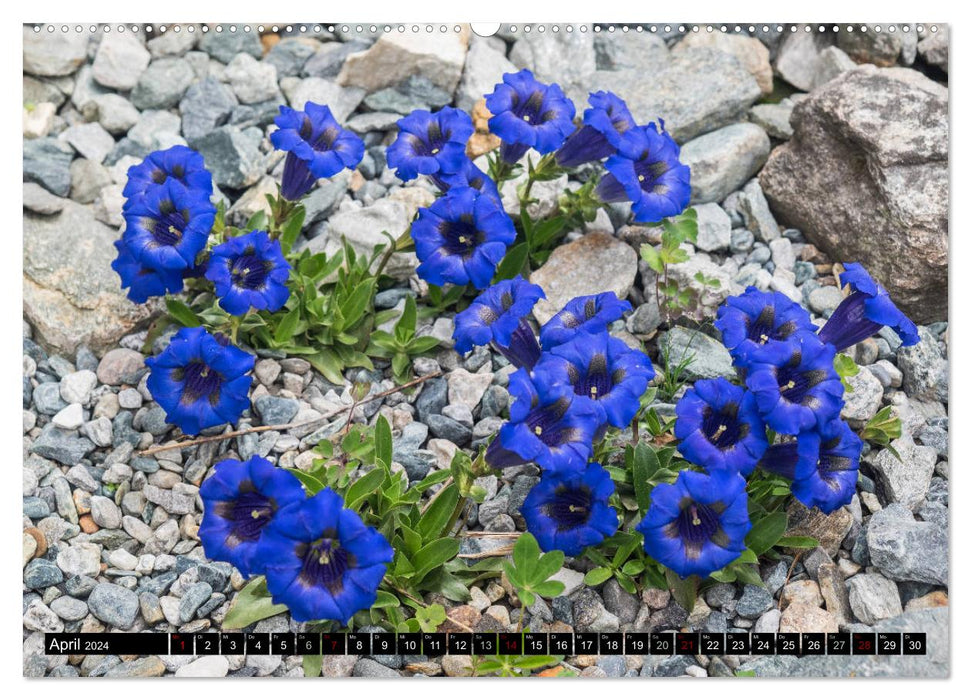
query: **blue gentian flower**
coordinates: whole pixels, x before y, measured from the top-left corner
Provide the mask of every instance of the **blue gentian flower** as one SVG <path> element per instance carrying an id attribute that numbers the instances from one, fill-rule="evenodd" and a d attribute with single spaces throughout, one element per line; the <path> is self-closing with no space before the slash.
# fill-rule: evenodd
<path id="1" fill-rule="evenodd" d="M 531 146 L 542 155 L 556 150 L 574 130 L 575 107 L 557 84 L 545 84 L 537 81 L 527 68 L 515 73 L 503 74 L 503 82 L 496 85 L 493 93 L 485 96 L 486 106 L 493 115 L 489 120 L 489 131 L 502 139 L 500 156 L 505 162 L 513 164 L 518 162 Z"/>
<path id="2" fill-rule="evenodd" d="M 631 146 L 629 132 L 636 130 L 637 125 L 625 102 L 612 92 L 598 91 L 589 95 L 588 101 L 590 106 L 584 113 L 582 127 L 571 135 L 556 153 L 557 163 L 562 167 L 573 167 L 592 161 L 598 161 L 615 153 L 618 149 Z"/>
<path id="3" fill-rule="evenodd" d="M 620 147 L 616 154 L 607 159 L 605 166 L 608 171 L 597 186 L 597 195 L 604 202 L 631 201 L 635 222 L 657 222 L 664 218 L 681 214 L 689 204 L 691 194 L 690 177 L 690 168 L 679 161 L 680 148 L 670 135 L 663 129 L 663 121 L 659 129 L 653 123 L 627 133 L 628 141 Z"/>
<path id="4" fill-rule="evenodd" d="M 168 293 L 176 293 L 183 290 L 183 276 L 180 271 L 158 270 L 146 266 L 136 260 L 129 250 L 123 239 L 113 242 L 119 254 L 111 264 L 112 269 L 121 277 L 121 288 L 128 288 L 127 297 L 135 303 L 145 303 L 150 297 L 163 296 Z"/>
<path id="5" fill-rule="evenodd" d="M 576 297 L 570 301 L 554 316 L 547 321 L 540 330 L 541 347 L 546 350 L 569 341 L 579 332 L 594 334 L 605 332 L 609 324 L 619 319 L 632 308 L 630 302 L 618 299 L 615 293 L 611 291 L 593 295 Z"/>
<path id="6" fill-rule="evenodd" d="M 269 136 L 275 148 L 287 152 L 282 181 L 281 194 L 285 200 L 297 201 L 310 191 L 317 179 L 331 177 L 346 168 L 353 169 L 361 162 L 364 152 L 364 143 L 357 135 L 341 127 L 331 113 L 329 107 L 307 101 L 302 112 L 284 105 L 280 105 L 280 114 L 273 120 L 278 129 Z"/>
<path id="7" fill-rule="evenodd" d="M 763 292 L 750 285 L 741 295 L 728 297 L 725 302 L 718 310 L 714 325 L 722 333 L 722 342 L 729 350 L 738 365 L 745 366 L 756 363 L 782 364 L 791 352 L 790 339 L 798 332 L 812 332 L 816 330 L 807 311 L 780 292 Z"/>
<path id="8" fill-rule="evenodd" d="M 505 254 L 507 246 L 515 240 L 516 232 L 512 221 L 497 200 L 470 187 L 457 187 L 451 189 L 428 208 L 420 208 L 411 229 L 411 235 L 420 264 L 416 271 L 422 279 L 439 286 L 449 283 L 464 285 L 471 282 L 476 288 L 482 289 L 488 286 L 495 272 L 496 266 Z"/>
<path id="9" fill-rule="evenodd" d="M 546 297 L 540 286 L 526 282 L 520 275 L 512 279 L 500 281 L 486 289 L 464 310 L 456 314 L 454 335 L 456 352 L 464 354 L 470 351 L 473 346 L 484 346 L 491 343 L 515 366 L 531 369 L 540 355 L 540 349 L 532 330 L 525 319 L 539 299 Z"/>
<path id="10" fill-rule="evenodd" d="M 862 265 L 855 263 L 845 263 L 845 270 L 840 276 L 840 283 L 850 287 L 851 292 L 840 304 L 819 332 L 820 339 L 835 346 L 837 351 L 841 351 L 875 334 L 884 326 L 892 328 L 901 339 L 903 346 L 915 345 L 920 339 L 916 325 L 895 305 L 886 289 L 872 278 Z"/>
<path id="11" fill-rule="evenodd" d="M 711 472 L 717 470 L 733 470 L 748 476 L 768 446 L 763 420 L 758 411 L 754 394 L 722 378 L 698 380 L 676 404 L 675 436 L 680 440 L 679 450 L 685 459 Z"/>
<path id="12" fill-rule="evenodd" d="M 591 461 L 582 471 L 564 475 L 544 474 L 539 481 L 529 492 L 520 510 L 526 522 L 527 530 L 535 537 L 542 551 L 559 550 L 569 556 L 577 556 L 587 547 L 597 545 L 617 531 L 618 517 L 616 510 L 607 501 L 614 492 L 613 480 L 600 464 Z"/>
<path id="13" fill-rule="evenodd" d="M 388 167 L 396 170 L 397 177 L 404 181 L 412 180 L 419 175 L 434 176 L 441 173 L 454 173 L 459 171 L 468 159 L 466 155 L 466 145 L 474 130 L 471 118 L 463 111 L 448 106 L 434 113 L 424 110 L 416 110 L 397 122 L 399 131 L 396 139 L 388 148 L 386 154 Z"/>
<path id="14" fill-rule="evenodd" d="M 136 196 L 125 213 L 126 229 L 123 235 L 125 244 L 133 256 L 145 266 L 158 270 L 180 270 L 194 267 L 197 255 L 205 248 L 210 231 L 215 221 L 216 210 L 205 193 L 187 189 L 177 181 L 170 178 L 164 183 Z"/>
<path id="15" fill-rule="evenodd" d="M 254 357 L 230 344 L 224 336 L 213 336 L 200 327 L 180 329 L 163 353 L 145 360 L 151 371 L 147 380 L 147 386 L 153 398 L 166 412 L 166 420 L 177 426 L 187 435 L 194 435 L 208 427 L 236 422 L 249 405 L 248 391 L 253 379 L 246 374 L 254 367 Z"/>
<path id="16" fill-rule="evenodd" d="M 842 406 L 843 386 L 833 366 L 835 347 L 820 342 L 813 334 L 801 334 L 783 363 L 777 364 L 760 363 L 751 365 L 748 369 L 746 385 L 755 396 L 757 406 L 767 425 L 778 433 L 795 434 L 812 429 L 839 415 Z"/>
<path id="17" fill-rule="evenodd" d="M 213 249 L 207 265 L 206 277 L 213 282 L 220 306 L 232 315 L 244 315 L 251 309 L 277 311 L 283 307 L 290 295 L 290 291 L 286 284 L 289 277 L 290 266 L 284 257 L 279 241 L 270 239 L 265 231 L 253 231 L 244 235 L 233 237 Z"/>
<path id="18" fill-rule="evenodd" d="M 661 483 L 651 491 L 651 504 L 646 515 L 636 529 L 644 535 L 644 548 L 646 553 L 682 578 L 697 575 L 703 578 L 733 562 L 746 548 L 744 539 L 751 527 L 749 518 L 745 479 L 735 471 L 719 470 L 709 475 L 690 471 L 681 471 L 674 484 Z"/>
<path id="19" fill-rule="evenodd" d="M 152 152 L 140 164 L 131 166 L 128 170 L 127 181 L 122 193 L 126 199 L 124 210 L 129 209 L 140 196 L 171 179 L 181 184 L 188 190 L 203 194 L 207 199 L 213 194 L 213 184 L 211 175 L 205 167 L 203 156 L 186 146 L 177 145 L 164 150 Z"/>
<path id="20" fill-rule="evenodd" d="M 295 621 L 336 620 L 345 625 L 356 612 L 370 608 L 376 600 L 377 590 L 395 553 L 386 539 L 375 529 L 365 525 L 358 513 L 344 507 L 341 497 L 329 488 L 325 488 L 314 496 L 277 513 L 261 538 L 257 555 L 265 565 L 267 587 L 274 603 L 287 605 Z"/>
<path id="21" fill-rule="evenodd" d="M 486 459 L 493 468 L 505 468 L 529 462 L 534 462 L 551 473 L 575 472 L 583 469 L 591 455 L 593 438 L 599 426 L 599 413 L 591 404 L 573 400 L 575 395 L 568 385 L 551 385 L 534 382 L 527 369 L 521 368 L 510 375 L 509 392 L 514 398 L 510 411 L 510 419 L 501 429 L 487 450 Z"/>
<path id="22" fill-rule="evenodd" d="M 573 401 L 590 403 L 597 411 L 600 423 L 622 428 L 629 425 L 640 407 L 640 399 L 654 375 L 654 370 L 648 357 L 605 332 L 594 334 L 579 331 L 573 340 L 556 346 L 543 354 L 535 366 L 533 374 L 537 383 L 562 383 L 571 386 L 576 396 Z"/>
<path id="23" fill-rule="evenodd" d="M 470 187 L 484 194 L 490 195 L 501 203 L 501 196 L 495 182 L 469 159 L 465 159 L 459 169 L 452 173 L 439 173 L 431 177 L 444 193 L 455 187 Z"/>
<path id="24" fill-rule="evenodd" d="M 801 433 L 791 440 L 770 446 L 759 463 L 759 467 L 769 472 L 783 476 L 792 481 L 791 489 L 796 498 L 808 508 L 818 507 L 822 512 L 828 514 L 842 506 L 849 504 L 856 491 L 860 458 L 863 442 L 843 420 L 834 419 L 822 425 L 818 431 L 809 431 Z"/>
<path id="25" fill-rule="evenodd" d="M 229 562 L 245 577 L 264 573 L 264 564 L 256 555 L 257 545 L 264 530 L 279 510 L 304 500 L 305 495 L 299 480 L 287 471 L 279 468 L 257 454 L 243 462 L 229 458 L 216 464 L 213 474 L 202 483 L 199 494 L 204 504 L 204 514 L 198 533 L 207 558 Z"/>

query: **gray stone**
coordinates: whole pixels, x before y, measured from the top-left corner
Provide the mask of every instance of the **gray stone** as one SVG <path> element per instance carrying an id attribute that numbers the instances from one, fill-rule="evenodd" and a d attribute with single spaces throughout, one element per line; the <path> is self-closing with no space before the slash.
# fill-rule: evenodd
<path id="1" fill-rule="evenodd" d="M 25 182 L 35 182 L 54 194 L 63 197 L 69 196 L 71 182 L 70 166 L 74 152 L 71 146 L 58 139 L 48 137 L 23 141 L 23 178 Z"/>
<path id="2" fill-rule="evenodd" d="M 78 429 L 84 423 L 84 412 L 82 406 L 77 403 L 72 403 L 60 411 L 52 418 L 51 423 L 60 429 L 71 431 Z"/>
<path id="3" fill-rule="evenodd" d="M 691 168 L 692 203 L 720 202 L 730 193 L 738 189 L 762 167 L 769 155 L 770 145 L 768 136 L 761 127 L 750 123 L 740 123 L 725 127 L 692 140 L 684 145 L 681 155 L 682 162 Z"/>
<path id="4" fill-rule="evenodd" d="M 940 68 L 947 74 L 949 66 L 949 28 L 946 24 L 938 27 L 938 31 L 930 33 L 923 38 L 918 42 L 917 49 L 918 54 L 929 64 Z"/>
<path id="5" fill-rule="evenodd" d="M 790 84 L 804 91 L 808 91 L 815 86 L 816 66 L 820 52 L 835 42 L 833 33 L 808 32 L 798 31 L 785 36 L 780 45 L 774 60 L 775 72 Z"/>
<path id="6" fill-rule="evenodd" d="M 80 155 L 97 163 L 101 163 L 113 148 L 115 144 L 111 135 L 97 122 L 79 124 L 69 127 L 60 134 L 59 138 L 70 144 Z"/>
<path id="7" fill-rule="evenodd" d="M 621 624 L 631 623 L 636 618 L 640 605 L 637 597 L 621 588 L 615 577 L 611 578 L 603 587 L 602 593 L 605 609 L 616 616 Z"/>
<path id="8" fill-rule="evenodd" d="M 63 631 L 64 627 L 63 623 L 53 611 L 39 599 L 34 599 L 28 604 L 23 616 L 23 626 L 28 630 L 49 633 L 54 633 Z"/>
<path id="9" fill-rule="evenodd" d="M 186 145 L 180 135 L 181 121 L 177 115 L 165 110 L 147 110 L 141 116 L 137 124 L 129 130 L 128 135 L 129 140 L 142 146 L 147 151 L 159 150 L 174 145 Z"/>
<path id="10" fill-rule="evenodd" d="M 882 402 L 883 394 L 883 387 L 880 381 L 866 366 L 860 367 L 857 375 L 846 379 L 853 390 L 844 392 L 844 405 L 841 411 L 841 417 L 849 423 L 853 428 L 862 428 L 879 410 Z"/>
<path id="11" fill-rule="evenodd" d="M 257 398 L 254 403 L 255 407 L 261 418 L 264 425 L 276 425 L 289 423 L 297 413 L 300 407 L 297 400 L 267 395 L 264 395 Z"/>
<path id="12" fill-rule="evenodd" d="M 354 40 L 345 42 L 332 42 L 324 43 L 305 63 L 302 70 L 303 75 L 312 77 L 333 78 L 338 75 L 345 60 L 351 54 L 359 52 L 368 48 L 368 44 Z"/>
<path id="13" fill-rule="evenodd" d="M 251 104 L 263 102 L 272 99 L 279 94 L 276 68 L 273 64 L 257 60 L 247 54 L 239 54 L 226 66 L 225 75 L 238 99 L 243 104 Z"/>
<path id="14" fill-rule="evenodd" d="M 947 401 L 947 379 L 948 367 L 941 346 L 927 328 L 919 328 L 920 340 L 917 344 L 899 348 L 897 352 L 897 364 L 903 375 L 903 389 L 909 398 L 930 401 Z"/>
<path id="15" fill-rule="evenodd" d="M 214 129 L 225 124 L 238 103 L 236 96 L 226 85 L 212 78 L 207 78 L 194 84 L 187 90 L 178 107 L 182 117 L 182 133 L 190 143 L 205 136 Z"/>
<path id="16" fill-rule="evenodd" d="M 688 33 L 671 51 L 675 55 L 685 49 L 697 47 L 709 47 L 735 57 L 757 82 L 764 96 L 773 93 L 773 71 L 769 61 L 770 55 L 769 49 L 757 38 L 740 34 L 733 34 L 717 31 L 700 31 Z"/>
<path id="17" fill-rule="evenodd" d="M 168 31 L 147 41 L 147 48 L 153 57 L 180 56 L 194 48 L 197 44 L 202 34 L 200 25 L 175 25 Z M 187 31 L 191 26 L 195 31 Z"/>
<path id="18" fill-rule="evenodd" d="M 97 384 L 97 377 L 95 373 L 89 370 L 81 370 L 69 374 L 63 377 L 59 385 L 61 397 L 69 403 L 89 404 L 91 394 Z"/>
<path id="19" fill-rule="evenodd" d="M 128 91 L 135 87 L 140 77 L 149 64 L 151 55 L 141 42 L 131 33 L 112 32 L 102 37 L 92 65 L 92 75 L 101 85 L 121 91 Z"/>
<path id="20" fill-rule="evenodd" d="M 751 122 L 763 128 L 770 137 L 781 140 L 788 140 L 792 135 L 793 131 L 789 120 L 794 106 L 789 100 L 778 103 L 766 103 L 754 105 L 749 112 L 749 118 Z"/>
<path id="21" fill-rule="evenodd" d="M 51 602 L 50 609 L 59 617 L 63 620 L 70 621 L 77 621 L 83 619 L 88 613 L 88 607 L 85 602 L 69 596 L 62 596 Z"/>
<path id="22" fill-rule="evenodd" d="M 509 59 L 518 68 L 529 68 L 539 80 L 556 82 L 563 86 L 585 83 L 596 69 L 596 59 L 593 34 L 588 32 L 533 32 L 520 35 L 509 53 Z"/>
<path id="23" fill-rule="evenodd" d="M 812 82 L 814 87 L 819 87 L 842 74 L 857 67 L 856 62 L 837 46 L 830 46 L 819 52 L 814 64 Z"/>
<path id="24" fill-rule="evenodd" d="M 892 502 L 871 517 L 866 533 L 866 541 L 872 563 L 886 576 L 896 581 L 916 581 L 940 585 L 948 585 L 948 544 L 947 529 L 939 523 L 916 521 L 908 508 Z"/>
<path id="25" fill-rule="evenodd" d="M 659 327 L 661 322 L 660 311 L 653 297 L 643 304 L 637 307 L 631 315 L 627 317 L 626 326 L 628 332 L 637 335 L 646 335 L 651 333 Z"/>
<path id="26" fill-rule="evenodd" d="M 225 27 L 220 27 L 221 31 L 212 30 L 203 34 L 199 44 L 200 49 L 222 63 L 227 64 L 239 53 L 245 53 L 256 58 L 260 58 L 264 54 L 258 33 L 254 31 L 247 32 L 239 31 L 231 32 Z"/>
<path id="27" fill-rule="evenodd" d="M 461 81 L 456 95 L 456 105 L 459 109 L 470 110 L 474 104 L 492 91 L 497 83 L 502 82 L 502 74 L 516 72 L 516 68 L 506 57 L 504 53 L 497 50 L 477 37 L 473 37 L 465 62 Z"/>
<path id="28" fill-rule="evenodd" d="M 730 356 L 727 350 L 722 344 L 697 330 L 691 330 L 681 326 L 676 326 L 663 335 L 660 344 L 668 353 L 671 367 L 690 357 L 690 361 L 684 371 L 684 375 L 688 380 L 709 379 L 720 377 L 731 377 L 734 373 Z"/>
<path id="29" fill-rule="evenodd" d="M 32 26 L 24 25 L 22 30 L 23 42 L 23 71 L 36 76 L 52 77 L 65 76 L 73 73 L 85 62 L 90 35 L 86 32 L 51 33 L 46 31 L 34 32 Z"/>
<path id="30" fill-rule="evenodd" d="M 28 588 L 40 590 L 59 584 L 65 579 L 63 573 L 52 561 L 45 559 L 35 559 L 28 563 L 23 572 L 23 583 Z"/>
<path id="31" fill-rule="evenodd" d="M 61 211 L 64 206 L 64 199 L 51 194 L 48 190 L 36 183 L 32 182 L 23 182 L 23 200 L 24 208 L 30 211 L 38 214 L 47 215 L 55 214 Z"/>
<path id="32" fill-rule="evenodd" d="M 284 38 L 276 44 L 264 58 L 264 62 L 275 67 L 278 75 L 282 77 L 299 75 L 308 59 L 315 54 L 321 45 L 318 41 L 304 37 L 296 37 L 292 38 Z"/>
<path id="33" fill-rule="evenodd" d="M 207 167 L 212 173 L 216 185 L 239 189 L 255 184 L 264 171 L 264 160 L 259 148 L 260 138 L 249 131 L 241 131 L 237 126 L 220 126 L 194 141 L 193 146 L 204 158 Z"/>
<path id="34" fill-rule="evenodd" d="M 72 181 L 71 199 L 82 204 L 88 204 L 94 202 L 98 197 L 103 189 L 113 183 L 110 173 L 105 167 L 98 162 L 84 158 L 77 158 L 71 164 L 70 169 Z"/>
<path id="35" fill-rule="evenodd" d="M 443 415 L 429 415 L 424 418 L 432 434 L 436 437 L 446 439 L 454 443 L 459 446 L 465 445 L 471 440 L 472 432 L 471 428 Z"/>
<path id="36" fill-rule="evenodd" d="M 879 620 L 899 616 L 903 611 L 897 585 L 880 574 L 859 574 L 846 581 L 850 606 L 856 618 L 865 624 L 872 625 Z"/>
<path id="37" fill-rule="evenodd" d="M 754 619 L 760 616 L 772 606 L 774 602 L 772 594 L 764 587 L 746 584 L 736 606 L 736 613 L 744 618 Z"/>
<path id="38" fill-rule="evenodd" d="M 583 105 L 590 90 L 609 90 L 624 97 L 637 123 L 646 124 L 663 115 L 666 127 L 679 143 L 739 121 L 762 93 L 757 81 L 735 57 L 713 48 L 699 47 L 673 53 L 668 58 L 656 51 L 644 51 L 648 57 L 642 66 L 611 71 L 597 70 L 580 84 L 566 89 L 576 105 Z M 651 81 L 644 81 L 645 75 L 651 75 Z"/>
<path id="39" fill-rule="evenodd" d="M 872 468 L 884 492 L 889 499 L 914 511 L 927 495 L 937 460 L 935 448 L 916 445 L 910 437 L 906 435 L 893 441 L 891 445 L 900 456 L 899 460 L 890 449 L 882 449 L 876 455 L 872 453 L 865 458 Z"/>
<path id="40" fill-rule="evenodd" d="M 112 499 L 98 495 L 93 495 L 91 499 L 91 515 L 96 524 L 103 528 L 118 529 L 121 527 L 122 519 L 122 515 L 120 510 Z"/>
<path id="41" fill-rule="evenodd" d="M 50 423 L 34 442 L 30 449 L 35 454 L 61 463 L 70 466 L 77 464 L 81 459 L 95 448 L 94 444 L 86 438 L 76 437 L 73 431 L 64 431 Z"/>
<path id="42" fill-rule="evenodd" d="M 799 102 L 792 114 L 794 138 L 774 151 L 760 174 L 760 182 L 774 210 L 832 259 L 859 261 L 886 287 L 897 305 L 917 322 L 929 322 L 946 317 L 948 241 L 948 90 L 918 73 L 906 68 L 878 69 L 868 65 L 846 72 Z M 841 232 L 853 229 L 855 235 L 847 238 Z M 824 199 L 830 206 L 815 206 Z"/>
<path id="43" fill-rule="evenodd" d="M 197 611 L 210 597 L 213 591 L 211 585 L 208 583 L 200 581 L 189 586 L 184 592 L 180 600 L 179 607 L 179 616 L 182 623 L 186 623 L 192 620 L 195 616 Z"/>
<path id="44" fill-rule="evenodd" d="M 883 67 L 894 66 L 903 46 L 903 32 L 875 31 L 857 32 L 839 32 L 837 39 L 837 45 L 852 59 L 858 63 L 869 63 Z"/>
<path id="45" fill-rule="evenodd" d="M 312 239 L 306 247 L 313 253 L 322 252 L 333 253 L 340 248 L 341 237 L 345 238 L 358 252 L 369 255 L 377 244 L 387 244 L 387 239 L 381 232 L 385 231 L 396 238 L 407 229 L 411 221 L 408 208 L 405 204 L 389 199 L 382 199 L 367 207 L 342 211 L 331 216 L 328 223 L 327 235 L 322 235 Z M 413 253 L 394 253 L 384 272 L 395 279 L 404 280 L 413 274 L 418 263 L 417 258 Z"/>
<path id="46" fill-rule="evenodd" d="M 619 630 L 620 621 L 617 616 L 607 610 L 604 606 L 599 596 L 592 588 L 582 588 L 573 600 L 573 614 L 576 631 L 585 632 L 615 632 Z"/>
<path id="47" fill-rule="evenodd" d="M 454 92 L 461 76 L 469 41 L 470 30 L 464 26 L 462 31 L 427 34 L 419 34 L 410 32 L 382 34 L 379 39 L 366 50 L 347 57 L 339 73 L 338 81 L 341 85 L 361 87 L 367 92 L 374 92 L 382 88 L 395 85 L 414 75 L 426 75 L 434 84 L 450 93 Z"/>
<path id="48" fill-rule="evenodd" d="M 37 386 L 33 392 L 33 399 L 35 407 L 39 414 L 53 416 L 66 407 L 67 403 L 61 398 L 59 385 L 55 382 L 46 382 Z"/>
<path id="49" fill-rule="evenodd" d="M 101 621 L 116 628 L 124 630 L 130 629 L 134 623 L 138 613 L 139 607 L 138 595 L 132 591 L 119 585 L 107 583 L 100 583 L 94 587 L 88 599 L 88 606 L 92 614 Z"/>
<path id="50" fill-rule="evenodd" d="M 834 286 L 823 286 L 815 289 L 810 293 L 807 301 L 810 309 L 817 314 L 823 316 L 827 316 L 833 312 L 843 300 L 843 296 L 840 290 Z"/>
<path id="51" fill-rule="evenodd" d="M 161 58 L 153 61 L 141 75 L 130 96 L 132 102 L 139 110 L 152 109 L 165 109 L 176 106 L 188 88 L 195 81 L 195 74 L 189 62 L 182 58 Z"/>
<path id="52" fill-rule="evenodd" d="M 626 298 L 634 282 L 637 271 L 637 255 L 628 245 L 608 234 L 595 232 L 583 236 L 575 241 L 556 248 L 544 264 L 530 275 L 530 281 L 545 290 L 546 298 L 539 301 L 533 310 L 533 314 L 540 323 L 544 323 L 556 313 L 570 300 L 576 296 L 596 294 L 612 290 L 620 299 Z"/>
<path id="53" fill-rule="evenodd" d="M 334 81 L 316 77 L 304 78 L 306 79 L 286 78 L 281 81 L 281 87 L 293 109 L 302 110 L 308 101 L 329 106 L 335 119 L 341 122 L 345 121 L 361 102 L 366 92 L 360 88 L 352 87 L 343 87 Z"/>
<path id="54" fill-rule="evenodd" d="M 97 377 L 101 383 L 111 386 L 117 386 L 123 383 L 137 383 L 135 375 L 145 369 L 144 357 L 139 352 L 126 348 L 114 348 L 105 353 L 100 362 L 97 369 Z"/>
<path id="55" fill-rule="evenodd" d="M 378 678 L 396 678 L 402 676 L 399 672 L 384 665 L 370 658 L 360 658 L 355 662 L 351 675 L 355 677 Z"/>
<path id="56" fill-rule="evenodd" d="M 113 346 L 117 340 L 151 315 L 157 304 L 136 305 L 131 303 L 120 288 L 117 275 L 109 266 L 116 252 L 112 244 L 117 237 L 117 232 L 95 220 L 90 209 L 68 202 L 60 214 L 50 217 L 24 216 L 24 315 L 47 345 L 62 352 L 71 353 L 81 343 L 98 352 Z M 73 251 L 70 260 L 66 260 L 63 254 L 66 245 Z"/>
<path id="57" fill-rule="evenodd" d="M 729 247 L 731 243 L 731 221 L 728 215 L 717 203 L 698 204 L 694 208 L 697 214 L 698 229 L 696 247 L 701 250 L 708 251 L 722 250 Z"/>
<path id="58" fill-rule="evenodd" d="M 346 122 L 345 127 L 359 134 L 366 134 L 370 132 L 381 132 L 390 130 L 396 125 L 397 121 L 401 118 L 399 114 L 388 112 L 369 112 L 371 113 L 362 114 L 355 116 Z"/>

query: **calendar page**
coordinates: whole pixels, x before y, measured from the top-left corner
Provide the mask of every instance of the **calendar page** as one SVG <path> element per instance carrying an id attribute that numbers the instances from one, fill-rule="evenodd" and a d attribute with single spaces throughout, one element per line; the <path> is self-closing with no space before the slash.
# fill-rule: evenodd
<path id="1" fill-rule="evenodd" d="M 949 675 L 949 27 L 945 24 L 738 24 L 29 23 L 23 25 L 23 675 L 30 678 L 239 677 L 945 677 Z"/>

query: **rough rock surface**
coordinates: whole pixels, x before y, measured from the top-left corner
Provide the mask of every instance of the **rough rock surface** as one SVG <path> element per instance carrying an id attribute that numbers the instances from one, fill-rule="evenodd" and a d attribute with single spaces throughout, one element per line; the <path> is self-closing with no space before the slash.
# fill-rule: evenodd
<path id="1" fill-rule="evenodd" d="M 798 104 L 792 114 L 793 139 L 774 151 L 759 178 L 774 212 L 788 224 L 798 227 L 813 244 L 836 259 L 860 261 L 889 291 L 896 303 L 918 323 L 944 319 L 947 306 L 948 218 L 948 90 L 910 69 L 863 66 L 831 81 Z"/>

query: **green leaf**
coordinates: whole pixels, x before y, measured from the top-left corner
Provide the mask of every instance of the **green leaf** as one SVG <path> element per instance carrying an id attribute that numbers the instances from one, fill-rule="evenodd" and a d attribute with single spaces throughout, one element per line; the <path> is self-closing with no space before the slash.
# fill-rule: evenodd
<path id="1" fill-rule="evenodd" d="M 408 352 L 415 355 L 426 352 L 436 347 L 440 344 L 440 340 L 432 336 L 419 336 L 412 339 L 408 345 Z"/>
<path id="2" fill-rule="evenodd" d="M 560 581 L 547 581 L 533 585 L 530 590 L 541 597 L 548 598 L 554 598 L 560 595 L 565 589 L 565 584 Z"/>
<path id="3" fill-rule="evenodd" d="M 287 610 L 287 606 L 280 604 L 273 604 L 271 598 L 266 590 L 264 577 L 260 576 L 250 580 L 238 594 L 224 620 L 222 625 L 223 629 L 242 629 L 254 623 L 281 613 Z"/>
<path id="4" fill-rule="evenodd" d="M 407 343 L 413 338 L 416 326 L 417 318 L 417 307 L 415 299 L 412 295 L 406 295 L 405 300 L 404 309 L 394 328 L 394 338 L 402 345 Z"/>
<path id="5" fill-rule="evenodd" d="M 383 462 L 385 466 L 390 467 L 392 460 L 393 451 L 391 426 L 383 414 L 379 416 L 375 424 L 374 438 L 375 450 L 375 459 Z"/>
<path id="6" fill-rule="evenodd" d="M 535 538 L 532 534 L 527 532 L 521 535 L 518 539 L 513 550 L 513 562 L 517 570 L 521 573 L 528 571 L 531 566 L 539 559 L 540 553 L 540 548 Z"/>
<path id="7" fill-rule="evenodd" d="M 434 500 L 419 520 L 417 528 L 424 540 L 431 540 L 448 533 L 443 532 L 458 503 L 459 497 L 459 492 L 457 484 L 452 484 L 436 495 Z"/>
<path id="8" fill-rule="evenodd" d="M 281 320 L 274 333 L 274 339 L 276 343 L 281 344 L 287 343 L 293 336 L 300 318 L 300 309 L 298 305 L 286 313 Z"/>
<path id="9" fill-rule="evenodd" d="M 757 555 L 761 555 L 776 545 L 787 529 L 788 521 L 787 514 L 782 511 L 770 514 L 755 522 L 745 539 L 746 545 Z"/>
<path id="10" fill-rule="evenodd" d="M 186 304 L 179 300 L 171 297 L 166 297 L 165 301 L 168 313 L 173 319 L 188 328 L 195 327 L 202 325 L 201 321 L 198 317 Z"/>
<path id="11" fill-rule="evenodd" d="M 423 547 L 414 557 L 414 564 L 416 572 L 413 578 L 413 584 L 417 585 L 430 571 L 456 556 L 459 550 L 459 543 L 457 539 L 449 538 L 441 538 L 431 542 Z"/>
<path id="12" fill-rule="evenodd" d="M 388 474 L 384 469 L 377 467 L 362 476 L 350 486 L 344 496 L 346 507 L 351 510 L 356 510 L 360 503 L 379 489 Z"/>
<path id="13" fill-rule="evenodd" d="M 523 269 L 529 254 L 529 245 L 524 242 L 515 245 L 507 251 L 504 257 L 496 269 L 495 278 L 496 281 L 511 279 L 520 274 Z"/>
<path id="14" fill-rule="evenodd" d="M 732 564 L 729 568 L 736 576 L 738 581 L 761 587 L 765 587 L 757 569 L 752 565 L 741 564 L 736 562 Z"/>
<path id="15" fill-rule="evenodd" d="M 565 228 L 567 221 L 564 217 L 555 217 L 534 226 L 532 238 L 530 242 L 530 247 L 534 249 L 542 248 L 555 237 Z"/>
<path id="16" fill-rule="evenodd" d="M 663 272 L 664 268 L 664 264 L 659 253 L 653 246 L 648 243 L 644 243 L 641 247 L 640 251 L 641 257 L 648 265 L 653 270 L 659 274 Z"/>
<path id="17" fill-rule="evenodd" d="M 283 225 L 280 240 L 282 251 L 285 255 L 291 251 L 296 240 L 299 235 L 304 223 L 306 211 L 302 205 L 297 207 Z"/>
<path id="18" fill-rule="evenodd" d="M 697 576 L 693 576 L 683 579 L 673 572 L 669 570 L 665 570 L 666 581 L 676 602 L 683 608 L 690 613 L 693 609 L 695 604 L 697 594 L 698 580 Z"/>
<path id="19" fill-rule="evenodd" d="M 378 590 L 376 599 L 371 608 L 377 608 L 400 607 L 400 600 L 393 594 L 387 591 L 382 590 Z"/>
<path id="20" fill-rule="evenodd" d="M 342 374 L 343 364 L 334 351 L 327 348 L 321 348 L 316 354 L 306 356 L 307 361 L 330 382 L 342 386 L 345 380 Z"/>
<path id="21" fill-rule="evenodd" d="M 344 329 L 352 328 L 357 324 L 368 309 L 372 300 L 377 281 L 376 279 L 372 278 L 361 282 L 341 305 L 341 312 L 344 318 Z"/>
<path id="22" fill-rule="evenodd" d="M 308 496 L 312 496 L 324 489 L 326 485 L 314 476 L 303 470 L 294 468 L 287 468 L 286 470 L 295 476 L 304 486 L 307 492 Z"/>
<path id="23" fill-rule="evenodd" d="M 261 209 L 251 216 L 244 227 L 245 231 L 261 230 L 265 231 L 268 227 L 268 218 L 266 212 Z"/>
<path id="24" fill-rule="evenodd" d="M 558 550 L 553 550 L 542 555 L 529 573 L 529 580 L 534 583 L 540 583 L 544 582 L 561 569 L 564 561 L 565 556 L 563 552 Z"/>
<path id="25" fill-rule="evenodd" d="M 621 570 L 625 574 L 629 576 L 635 576 L 641 573 L 645 568 L 644 562 L 640 560 L 628 560 L 623 566 Z"/>
<path id="26" fill-rule="evenodd" d="M 316 678 L 320 676 L 322 668 L 322 655 L 304 655 L 302 662 L 303 670 L 305 678 Z"/>
<path id="27" fill-rule="evenodd" d="M 613 570 L 607 567 L 597 567 L 587 573 L 584 578 L 584 583 L 589 586 L 596 586 L 603 583 L 613 576 Z"/>

